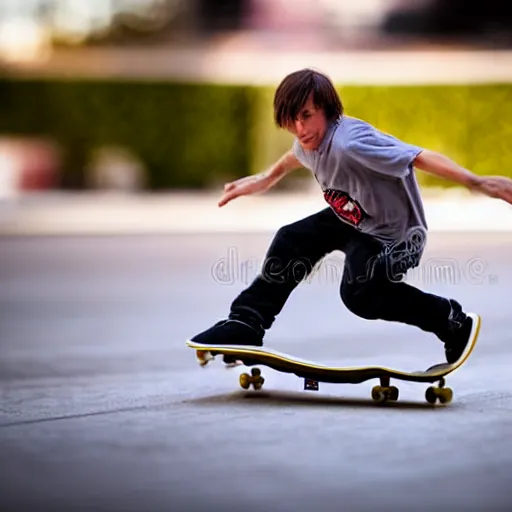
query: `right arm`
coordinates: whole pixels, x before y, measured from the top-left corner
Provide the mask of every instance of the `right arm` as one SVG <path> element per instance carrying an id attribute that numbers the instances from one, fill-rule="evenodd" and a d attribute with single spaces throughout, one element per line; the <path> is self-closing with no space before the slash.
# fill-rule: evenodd
<path id="1" fill-rule="evenodd" d="M 303 166 L 294 155 L 291 149 L 275 162 L 270 168 L 263 172 L 258 174 L 242 178 L 233 182 L 229 183 L 224 186 L 224 193 L 218 204 L 219 208 L 235 198 L 243 195 L 247 195 L 264 192 L 271 188 L 276 184 L 290 172 Z"/>

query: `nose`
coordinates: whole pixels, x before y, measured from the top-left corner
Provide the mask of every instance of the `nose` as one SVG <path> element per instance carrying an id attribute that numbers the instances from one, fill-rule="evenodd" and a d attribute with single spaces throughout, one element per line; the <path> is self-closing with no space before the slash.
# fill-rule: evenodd
<path id="1" fill-rule="evenodd" d="M 304 125 L 302 121 L 300 120 L 296 120 L 294 124 L 295 132 L 298 137 L 301 137 L 304 133 Z"/>

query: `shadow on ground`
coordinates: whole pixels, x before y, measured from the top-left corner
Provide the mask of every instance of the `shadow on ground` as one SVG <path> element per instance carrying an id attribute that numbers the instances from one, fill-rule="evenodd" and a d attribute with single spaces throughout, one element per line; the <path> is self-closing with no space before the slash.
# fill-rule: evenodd
<path id="1" fill-rule="evenodd" d="M 384 404 L 380 404 L 370 399 L 355 398 L 308 394 L 297 392 L 269 391 L 240 391 L 234 393 L 205 396 L 198 398 L 186 400 L 182 402 L 194 405 L 239 404 L 249 404 L 256 403 L 260 406 L 279 407 L 288 406 L 307 407 L 328 406 L 354 408 L 354 407 L 367 408 L 373 408 L 412 409 L 430 411 L 457 408 L 457 403 L 453 402 L 448 405 L 438 405 L 433 406 L 425 402 L 401 400 Z"/>

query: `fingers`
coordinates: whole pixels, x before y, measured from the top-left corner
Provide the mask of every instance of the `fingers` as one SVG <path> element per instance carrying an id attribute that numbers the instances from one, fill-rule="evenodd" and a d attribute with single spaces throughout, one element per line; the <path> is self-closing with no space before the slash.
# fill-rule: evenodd
<path id="1" fill-rule="evenodd" d="M 221 198 L 218 203 L 218 206 L 221 207 L 225 205 L 232 200 L 237 197 L 238 197 L 239 194 L 235 191 L 232 191 L 234 192 L 224 194 Z"/>
<path id="2" fill-rule="evenodd" d="M 502 198 L 510 204 L 512 204 L 512 191 L 509 189 L 508 189 L 502 194 Z"/>
<path id="3" fill-rule="evenodd" d="M 251 176 L 247 177 L 244 177 L 224 185 L 224 194 L 218 203 L 219 207 L 223 206 L 233 199 L 243 194 L 243 186 L 252 180 Z"/>
<path id="4" fill-rule="evenodd" d="M 503 179 L 502 177 L 491 177 L 487 179 L 485 191 L 489 196 L 495 198 L 500 199 L 512 204 L 512 190 L 511 181 Z"/>
<path id="5" fill-rule="evenodd" d="M 498 177 L 496 178 L 490 178 L 494 185 L 493 195 L 509 203 L 512 203 L 512 182 L 510 179 L 502 177 Z"/>
<path id="6" fill-rule="evenodd" d="M 236 187 L 236 182 L 232 182 L 224 185 L 224 193 L 218 203 L 218 206 L 221 207 L 223 206 L 233 199 L 236 195 L 235 191 Z"/>
<path id="7" fill-rule="evenodd" d="M 219 199 L 218 206 L 221 207 L 227 204 L 227 203 L 233 198 L 228 195 L 224 195 L 220 200 Z"/>

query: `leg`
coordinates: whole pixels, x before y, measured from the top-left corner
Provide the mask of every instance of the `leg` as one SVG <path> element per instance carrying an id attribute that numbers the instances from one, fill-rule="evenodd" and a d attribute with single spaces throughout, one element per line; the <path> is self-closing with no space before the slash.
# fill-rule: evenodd
<path id="1" fill-rule="evenodd" d="M 340 289 L 340 294 L 344 303 L 354 314 L 367 319 L 379 319 L 404 323 L 434 334 L 446 343 L 447 358 L 456 359 L 461 349 L 461 343 L 468 338 L 471 330 L 471 324 L 456 301 L 422 291 L 410 285 L 400 281 L 400 277 L 393 272 L 393 254 L 384 254 L 379 243 L 363 235 L 346 252 L 345 270 Z M 447 354 L 456 345 L 452 355 Z M 408 268 L 402 268 L 402 273 L 406 272 Z"/>
<path id="2" fill-rule="evenodd" d="M 261 345 L 264 331 L 271 326 L 292 292 L 311 272 L 315 266 L 326 254 L 338 249 L 343 250 L 357 231 L 338 219 L 329 207 L 317 213 L 279 229 L 269 247 L 260 273 L 248 287 L 239 294 L 232 303 L 228 319 L 217 323 L 211 328 L 193 338 L 197 343 L 212 344 L 240 344 Z"/>
<path id="3" fill-rule="evenodd" d="M 231 308 L 231 316 L 239 316 L 250 315 L 257 316 L 263 328 L 269 329 L 282 309 L 291 293 L 298 285 L 302 281 L 308 277 L 317 263 L 327 254 L 337 249 L 342 250 L 356 231 L 349 226 L 342 223 L 329 208 L 318 213 L 283 227 L 278 230 L 268 250 L 260 273 L 252 283 L 233 302 Z"/>
<path id="4" fill-rule="evenodd" d="M 348 309 L 359 316 L 369 319 L 379 319 L 404 323 L 416 326 L 428 332 L 438 332 L 445 326 L 450 310 L 449 300 L 422 291 L 410 285 L 399 281 L 399 276 L 393 275 L 393 269 L 389 259 L 382 252 L 382 245 L 370 238 L 363 236 L 346 253 L 345 269 L 340 290 L 341 297 Z"/>

